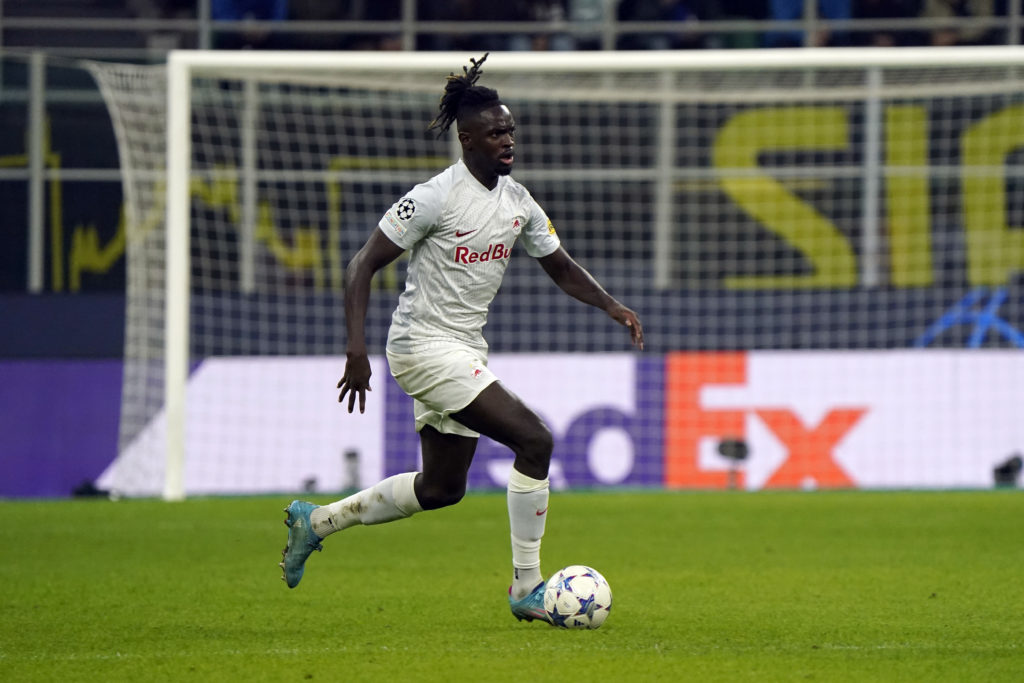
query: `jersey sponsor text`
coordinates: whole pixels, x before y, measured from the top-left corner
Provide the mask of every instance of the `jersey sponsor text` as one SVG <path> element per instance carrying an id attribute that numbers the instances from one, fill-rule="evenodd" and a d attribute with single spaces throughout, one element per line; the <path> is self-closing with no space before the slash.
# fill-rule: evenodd
<path id="1" fill-rule="evenodd" d="M 487 248 L 482 252 L 472 250 L 464 246 L 460 246 L 455 249 L 454 261 L 458 263 L 467 264 L 495 260 L 508 259 L 511 255 L 511 247 L 507 247 L 501 243 L 489 244 Z"/>

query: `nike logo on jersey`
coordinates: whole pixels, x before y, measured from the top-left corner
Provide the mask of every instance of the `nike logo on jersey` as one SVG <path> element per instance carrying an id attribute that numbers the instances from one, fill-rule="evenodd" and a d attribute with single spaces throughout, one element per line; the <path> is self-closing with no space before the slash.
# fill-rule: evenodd
<path id="1" fill-rule="evenodd" d="M 455 237 L 460 238 L 474 233 L 479 229 L 473 229 L 475 230 L 463 231 L 458 231 L 458 229 L 455 233 Z"/>

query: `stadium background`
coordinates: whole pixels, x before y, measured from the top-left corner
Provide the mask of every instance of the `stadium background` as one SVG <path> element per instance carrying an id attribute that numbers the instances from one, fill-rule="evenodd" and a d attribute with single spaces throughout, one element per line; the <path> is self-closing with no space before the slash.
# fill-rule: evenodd
<path id="1" fill-rule="evenodd" d="M 821 18 L 814 9 L 790 23 L 772 24 L 766 8 L 747 16 L 725 13 L 702 23 L 699 31 L 683 17 L 634 25 L 594 19 L 599 30 L 577 36 L 556 17 L 507 17 L 498 34 L 471 21 L 422 25 L 422 35 L 400 22 L 399 15 L 366 18 L 385 24 L 340 25 L 337 41 L 330 32 L 302 33 L 304 18 L 259 27 L 273 29 L 259 44 L 243 45 L 238 40 L 254 40 L 250 24 L 215 23 L 188 6 L 94 2 L 89 4 L 8 2 L 3 4 L 3 88 L 0 115 L 4 131 L 21 131 L 0 138 L 0 224 L 6 226 L 0 265 L 0 302 L 4 331 L 0 355 L 4 375 L 0 429 L 8 436 L 0 495 L 62 496 L 96 477 L 116 449 L 123 325 L 124 243 L 117 153 L 108 114 L 89 75 L 72 63 L 75 56 L 155 63 L 169 47 L 328 47 L 501 49 L 510 47 L 551 48 L 598 40 L 598 47 L 668 47 L 682 49 L 786 44 L 783 29 L 809 29 L 797 34 L 797 44 L 812 45 L 819 29 L 829 29 L 829 45 L 868 45 L 881 33 L 877 18 Z M 711 299 L 685 292 L 675 297 L 648 291 L 620 292 L 642 312 L 683 305 L 689 316 L 714 321 L 702 334 L 700 349 L 733 350 L 738 328 L 762 334 L 770 349 L 903 348 L 915 343 L 900 318 L 908 297 L 937 300 L 927 306 L 955 305 L 940 287 L 913 290 L 885 287 L 857 292 L 809 291 L 794 297 L 794 311 L 812 311 L 822 317 L 821 336 L 788 337 L 777 311 L 759 305 L 759 292 L 721 293 Z M 930 44 L 942 27 L 972 28 L 964 43 L 1018 43 L 1020 3 L 1009 3 L 975 19 L 906 18 L 894 40 L 901 44 Z M 962 260 L 938 265 L 936 286 L 967 271 L 956 246 L 963 226 L 954 223 L 932 225 L 932 240 L 954 247 L 942 251 Z M 488 330 L 495 351 L 519 351 L 516 346 L 503 346 L 503 329 L 516 327 L 515 311 L 505 311 L 499 298 Z M 940 345 L 955 348 L 969 345 L 970 326 L 960 326 L 945 333 Z M 44 126 L 32 112 L 32 95 L 41 75 L 46 89 Z M 1006 209 L 1011 226 L 1023 223 L 1019 192 L 1012 192 Z M 841 314 L 852 307 L 869 312 L 871 327 Z M 551 351 L 574 351 L 570 336 L 552 338 Z M 694 252 L 696 269 L 687 276 L 701 281 L 700 264 L 716 260 Z M 651 352 L 664 353 L 686 348 L 653 340 Z M 638 244 L 636 254 L 625 254 L 640 269 L 649 250 Z M 982 340 L 985 346 L 1012 346 L 1012 340 L 994 335 Z M 1019 276 L 1008 281 L 1010 300 L 1020 301 Z M 1018 330 L 1024 327 L 1014 306 L 1006 323 Z M 349 234 L 343 247 L 350 254 L 361 236 Z M 507 33 L 520 42 L 494 44 Z M 25 56 L 24 48 L 40 49 L 35 58 Z M 703 308 L 712 306 L 718 315 L 706 315 Z"/>

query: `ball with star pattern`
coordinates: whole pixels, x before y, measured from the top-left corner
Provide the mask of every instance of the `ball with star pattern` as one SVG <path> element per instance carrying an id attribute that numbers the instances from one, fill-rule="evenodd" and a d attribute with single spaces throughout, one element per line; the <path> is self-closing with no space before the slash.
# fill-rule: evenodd
<path id="1" fill-rule="evenodd" d="M 596 570 L 590 567 L 581 565 L 570 565 L 556 572 L 547 582 L 544 594 L 544 607 L 552 624 L 558 627 L 572 629 L 596 629 L 604 623 L 610 611 L 612 603 L 612 592 L 607 580 Z"/>

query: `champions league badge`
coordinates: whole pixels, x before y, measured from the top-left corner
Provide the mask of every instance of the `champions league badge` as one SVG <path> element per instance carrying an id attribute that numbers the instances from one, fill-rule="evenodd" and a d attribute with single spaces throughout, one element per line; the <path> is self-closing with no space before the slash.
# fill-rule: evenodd
<path id="1" fill-rule="evenodd" d="M 405 197 L 397 205 L 396 210 L 396 214 L 399 219 L 405 221 L 413 217 L 416 209 L 415 201 L 410 197 Z"/>

